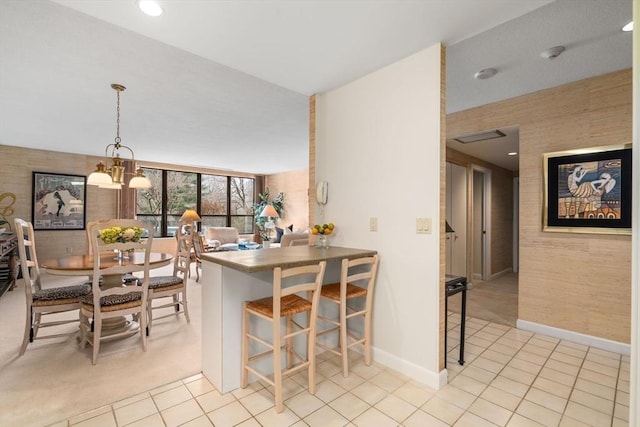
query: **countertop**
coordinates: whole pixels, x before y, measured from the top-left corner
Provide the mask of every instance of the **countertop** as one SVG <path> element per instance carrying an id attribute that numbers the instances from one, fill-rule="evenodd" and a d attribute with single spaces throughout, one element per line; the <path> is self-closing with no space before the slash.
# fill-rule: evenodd
<path id="1" fill-rule="evenodd" d="M 292 247 L 231 251 L 201 253 L 201 261 L 208 261 L 248 273 L 271 270 L 276 267 L 288 268 L 316 263 L 325 260 L 340 260 L 344 258 L 359 258 L 376 255 L 377 251 L 373 250 L 339 247 L 331 247 L 323 249 L 312 246 L 290 246 Z"/>

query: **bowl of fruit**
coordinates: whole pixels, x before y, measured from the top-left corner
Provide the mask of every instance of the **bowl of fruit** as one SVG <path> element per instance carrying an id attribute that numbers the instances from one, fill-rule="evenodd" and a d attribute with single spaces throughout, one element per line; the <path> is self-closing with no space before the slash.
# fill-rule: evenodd
<path id="1" fill-rule="evenodd" d="M 328 241 L 328 236 L 335 232 L 335 225 L 332 223 L 325 223 L 323 224 L 318 224 L 314 225 L 311 229 L 311 234 L 316 235 L 316 239 L 315 246 L 319 248 L 329 248 Z"/>

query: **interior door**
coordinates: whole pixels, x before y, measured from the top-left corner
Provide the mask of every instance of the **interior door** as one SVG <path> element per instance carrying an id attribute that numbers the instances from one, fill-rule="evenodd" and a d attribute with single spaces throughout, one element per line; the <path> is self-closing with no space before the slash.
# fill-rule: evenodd
<path id="1" fill-rule="evenodd" d="M 453 231 L 446 234 L 446 273 L 466 277 L 467 257 L 466 240 L 467 242 L 467 171 L 466 167 L 447 162 L 446 171 L 446 219 Z"/>

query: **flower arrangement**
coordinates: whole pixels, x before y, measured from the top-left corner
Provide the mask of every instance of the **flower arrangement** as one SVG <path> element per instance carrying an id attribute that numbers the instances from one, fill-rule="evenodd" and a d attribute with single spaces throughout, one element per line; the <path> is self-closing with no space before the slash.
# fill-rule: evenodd
<path id="1" fill-rule="evenodd" d="M 142 231 L 140 227 L 120 227 L 116 226 L 114 227 L 107 228 L 99 231 L 99 237 L 104 243 L 108 244 L 117 243 L 136 242 L 140 240 L 142 235 Z"/>

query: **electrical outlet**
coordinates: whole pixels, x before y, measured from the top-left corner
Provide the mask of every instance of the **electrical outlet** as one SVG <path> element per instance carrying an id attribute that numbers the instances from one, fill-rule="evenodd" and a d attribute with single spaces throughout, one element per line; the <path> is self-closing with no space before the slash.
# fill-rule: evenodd
<path id="1" fill-rule="evenodd" d="M 373 232 L 377 232 L 377 228 L 378 226 L 376 217 L 371 217 L 370 220 L 370 231 Z"/>

